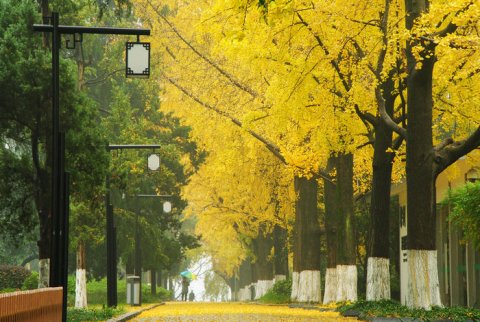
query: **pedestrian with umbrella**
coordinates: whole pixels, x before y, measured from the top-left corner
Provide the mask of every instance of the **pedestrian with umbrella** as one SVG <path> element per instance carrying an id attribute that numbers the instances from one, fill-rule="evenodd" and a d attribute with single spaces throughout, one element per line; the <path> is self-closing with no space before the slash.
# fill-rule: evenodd
<path id="1" fill-rule="evenodd" d="M 182 285 L 181 300 L 183 301 L 187 301 L 188 295 L 188 290 L 190 282 L 190 280 L 194 279 L 195 277 L 196 276 L 189 271 L 184 271 L 179 274 L 182 276 Z"/>

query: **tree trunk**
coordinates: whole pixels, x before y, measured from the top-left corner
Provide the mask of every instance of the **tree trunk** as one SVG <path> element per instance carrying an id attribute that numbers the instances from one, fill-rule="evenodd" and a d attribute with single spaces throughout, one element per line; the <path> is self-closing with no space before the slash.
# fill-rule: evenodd
<path id="1" fill-rule="evenodd" d="M 370 211 L 371 225 L 367 265 L 367 274 L 366 297 L 367 301 L 375 301 L 383 299 L 390 299 L 390 284 L 389 261 L 390 235 L 390 198 L 392 166 L 393 159 L 392 153 L 387 150 L 392 147 L 392 131 L 380 117 L 375 125 L 375 137 L 374 148 L 372 185 Z M 393 116 L 394 102 L 394 98 L 392 92 L 394 86 L 392 78 L 384 82 L 383 91 L 383 95 L 385 99 L 385 108 L 388 115 Z"/>
<path id="2" fill-rule="evenodd" d="M 324 304 L 336 301 L 337 285 L 336 265 L 337 239 L 337 231 L 336 218 L 338 212 L 336 198 L 336 185 L 330 180 L 324 180 L 324 193 L 325 215 L 326 245 L 327 243 L 327 267 L 325 277 L 325 289 L 323 301 Z M 335 167 L 335 156 L 331 155 L 329 158 L 327 168 L 327 172 L 330 173 Z"/>
<path id="3" fill-rule="evenodd" d="M 272 233 L 265 233 L 265 228 L 260 228 L 259 234 L 253 241 L 253 248 L 256 259 L 254 264 L 256 275 L 256 284 L 255 299 L 258 299 L 266 293 L 273 285 L 273 264 L 271 260 L 269 260 L 270 254 L 273 246 Z"/>
<path id="4" fill-rule="evenodd" d="M 315 178 L 308 179 L 303 177 L 295 177 L 295 190 L 297 194 L 296 207 L 296 214 L 294 230 L 294 252 L 292 282 L 292 289 L 291 300 L 301 302 L 321 302 L 320 265 L 320 230 L 317 207 L 317 200 L 318 184 Z"/>
<path id="5" fill-rule="evenodd" d="M 41 137 L 40 138 L 41 113 L 36 113 L 36 124 L 31 134 L 31 150 L 35 184 L 40 188 L 35 191 L 34 197 L 37 210 L 38 208 L 39 228 L 40 232 L 38 241 L 37 242 L 39 254 L 39 288 L 49 287 L 50 271 L 50 258 L 51 214 L 50 179 L 49 172 L 41 164 L 41 158 L 39 149 Z M 47 164 L 50 164 L 50 156 L 51 144 L 49 140 L 47 140 L 46 149 Z"/>
<path id="6" fill-rule="evenodd" d="M 407 290 L 406 305 L 410 307 L 421 307 L 427 309 L 431 309 L 432 306 L 441 306 L 441 299 L 440 294 L 438 273 L 437 256 L 437 250 L 416 250 L 410 249 L 407 251 L 408 265 L 408 272 L 409 276 Z"/>
<path id="7" fill-rule="evenodd" d="M 39 251 L 39 288 L 49 287 L 50 283 L 50 257 L 51 247 L 50 243 L 51 235 L 51 184 L 50 171 L 52 170 L 41 166 L 39 151 L 39 141 L 42 136 L 45 140 L 46 160 L 46 164 L 51 166 L 52 162 L 51 158 L 52 144 L 50 124 L 46 126 L 45 133 L 38 128 L 46 125 L 41 123 L 42 113 L 46 113 L 46 120 L 52 120 L 51 108 L 48 106 L 46 111 L 39 110 L 40 113 L 36 115 L 36 127 L 32 134 L 32 156 L 34 167 L 34 173 L 38 187 L 35 199 L 36 207 L 38 210 L 40 235 L 37 243 Z M 47 17 L 51 16 L 48 3 L 48 0 L 42 0 L 39 2 L 42 16 Z M 42 46 L 44 50 L 49 50 L 50 44 L 50 37 L 49 33 L 43 33 L 42 42 Z M 51 99 L 51 92 L 46 92 L 45 97 Z"/>
<path id="8" fill-rule="evenodd" d="M 409 74 L 407 82 L 408 98 L 407 104 L 408 110 L 408 127 L 406 165 L 407 185 L 407 217 L 408 241 L 407 250 L 410 274 L 408 284 L 407 304 L 412 307 L 420 307 L 429 308 L 435 305 L 440 306 L 438 271 L 436 263 L 435 232 L 435 216 L 434 197 L 435 189 L 433 140 L 432 135 L 432 112 L 433 108 L 432 89 L 432 82 L 435 59 L 435 44 L 427 42 L 422 43 L 424 49 L 419 53 L 423 60 L 418 64 L 411 50 L 419 43 L 407 43 L 407 63 Z M 406 0 L 407 15 L 406 20 L 407 29 L 411 30 L 415 19 L 428 10 L 428 0 Z M 435 259 L 435 265 L 431 264 Z"/>
<path id="9" fill-rule="evenodd" d="M 85 242 L 80 240 L 77 247 L 76 262 L 76 275 L 75 298 L 75 308 L 87 308 L 87 296 L 86 265 Z"/>
<path id="10" fill-rule="evenodd" d="M 162 278 L 162 269 L 160 269 L 159 271 L 158 269 L 157 275 L 156 282 L 157 280 L 156 286 L 159 287 L 163 287 Z"/>
<path id="11" fill-rule="evenodd" d="M 336 268 L 337 280 L 337 292 L 336 301 L 357 301 L 357 279 L 356 256 L 354 230 L 353 189 L 353 154 L 339 154 L 336 159 L 337 167 L 337 192 L 336 196 L 338 209 L 337 230 L 337 252 L 336 256 L 337 264 Z"/>
<path id="12" fill-rule="evenodd" d="M 239 268 L 239 293 L 237 297 L 239 301 L 247 301 L 251 299 L 250 287 L 252 283 L 252 269 L 251 264 L 248 260 L 248 259 L 243 261 Z"/>
<path id="13" fill-rule="evenodd" d="M 133 254 L 129 254 L 129 256 L 127 258 L 125 265 L 126 271 L 126 275 L 134 275 L 134 258 L 133 260 L 134 255 Z"/>
<path id="14" fill-rule="evenodd" d="M 157 278 L 157 273 L 155 269 L 151 269 L 150 271 L 151 287 L 151 293 L 152 295 L 156 295 Z"/>
<path id="15" fill-rule="evenodd" d="M 286 229 L 278 225 L 275 225 L 273 233 L 274 243 L 274 280 L 277 281 L 286 279 L 288 276 L 288 254 L 287 237 L 287 233 Z"/>

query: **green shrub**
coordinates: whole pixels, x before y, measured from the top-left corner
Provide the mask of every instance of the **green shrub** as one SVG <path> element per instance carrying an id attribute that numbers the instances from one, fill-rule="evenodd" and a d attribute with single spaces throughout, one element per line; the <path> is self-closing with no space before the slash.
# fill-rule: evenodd
<path id="1" fill-rule="evenodd" d="M 288 280 L 283 280 L 276 282 L 270 290 L 258 300 L 261 302 L 264 303 L 275 303 L 273 304 L 289 303 L 290 301 L 291 291 L 292 287 L 292 283 L 291 279 L 286 279 Z"/>
<path id="2" fill-rule="evenodd" d="M 74 306 L 75 302 L 75 286 L 76 284 L 75 279 L 75 275 L 69 275 L 67 281 L 67 306 Z"/>
<path id="3" fill-rule="evenodd" d="M 151 287 L 147 285 L 143 284 L 142 287 L 142 301 L 145 303 L 152 303 L 164 301 L 170 299 L 171 297 L 172 292 L 161 287 L 157 287 L 156 290 L 156 295 L 152 295 L 151 292 Z"/>
<path id="4" fill-rule="evenodd" d="M 111 318 L 115 315 L 118 315 L 124 313 L 123 308 L 113 308 L 106 307 L 99 309 L 83 309 L 67 308 L 67 321 L 71 322 L 92 321 L 104 321 Z"/>
<path id="5" fill-rule="evenodd" d="M 26 278 L 30 275 L 29 271 L 24 268 L 20 266 L 4 265 L 0 265 L 0 289 L 10 288 L 17 289 L 21 288 Z"/>
<path id="6" fill-rule="evenodd" d="M 480 310 L 462 307 L 434 307 L 430 310 L 409 308 L 395 301 L 389 300 L 384 300 L 380 301 L 359 301 L 354 303 L 342 304 L 336 309 L 340 312 L 344 312 L 349 309 L 357 310 L 361 312 L 360 319 L 367 319 L 370 317 L 394 317 L 398 318 L 407 317 L 415 319 L 419 319 L 425 321 L 443 320 L 464 321 L 471 320 L 476 321 L 480 321 Z"/>
<path id="7" fill-rule="evenodd" d="M 472 242 L 480 250 L 480 181 L 478 181 L 474 183 L 469 182 L 457 189 L 449 191 L 449 195 L 442 203 L 449 206 L 450 212 L 447 219 L 452 222 L 464 231 L 465 240 Z"/>
<path id="8" fill-rule="evenodd" d="M 100 280 L 92 280 L 87 283 L 87 299 L 88 305 L 107 305 L 107 283 L 105 278 Z M 151 303 L 160 302 L 169 299 L 171 292 L 157 286 L 157 295 L 151 295 L 151 289 L 146 283 L 142 283 L 142 303 Z M 117 294 L 118 304 L 121 305 L 126 303 L 126 283 L 125 279 L 117 280 Z M 68 298 L 67 300 L 68 306 L 73 306 L 75 302 L 75 276 L 70 275 L 68 281 Z"/>
<path id="9" fill-rule="evenodd" d="M 31 272 L 31 273 L 25 280 L 22 286 L 22 290 L 30 290 L 37 289 L 38 287 L 39 280 L 39 276 L 37 272 Z"/>
<path id="10" fill-rule="evenodd" d="M 15 288 L 5 288 L 0 290 L 0 294 L 3 293 L 11 293 L 19 290 Z"/>

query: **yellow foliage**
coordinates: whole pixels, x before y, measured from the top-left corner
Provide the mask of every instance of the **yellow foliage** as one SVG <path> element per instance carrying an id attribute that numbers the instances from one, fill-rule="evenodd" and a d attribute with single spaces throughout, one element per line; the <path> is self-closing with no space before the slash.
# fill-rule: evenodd
<path id="1" fill-rule="evenodd" d="M 462 138 L 480 125 L 480 56 L 478 35 L 480 10 L 478 1 L 464 0 L 433 0 L 428 14 L 421 17 L 411 31 L 406 30 L 404 0 L 343 1 L 335 0 L 285 0 L 267 1 L 265 6 L 258 6 L 257 2 L 234 0 L 136 0 L 136 13 L 152 30 L 153 68 L 159 72 L 162 85 L 162 111 L 172 112 L 192 129 L 193 138 L 208 154 L 206 162 L 198 171 L 183 192 L 183 197 L 189 201 L 188 214 L 197 217 L 197 233 L 202 234 L 205 247 L 214 253 L 220 269 L 230 276 L 244 257 L 248 240 L 256 236 L 260 224 L 286 224 L 294 213 L 293 204 L 295 200 L 292 184 L 294 174 L 311 178 L 324 168 L 331 153 L 350 152 L 355 156 L 355 191 L 360 194 L 370 190 L 373 149 L 367 144 L 373 135 L 357 115 L 354 106 L 378 119 L 381 102 L 376 95 L 384 80 L 391 79 L 395 82 L 395 117 L 400 116 L 402 100 L 407 98 L 404 89 L 399 88 L 406 78 L 405 45 L 411 43 L 418 58 L 428 40 L 437 43 L 437 61 L 434 78 L 434 128 L 437 144 L 447 137 Z M 404 178 L 404 145 L 397 151 L 392 178 L 393 183 Z M 268 141 L 282 155 L 283 161 L 276 158 L 265 146 L 252 136 L 252 132 Z M 440 32 L 450 23 L 455 23 L 458 29 L 454 34 L 440 37 Z"/>

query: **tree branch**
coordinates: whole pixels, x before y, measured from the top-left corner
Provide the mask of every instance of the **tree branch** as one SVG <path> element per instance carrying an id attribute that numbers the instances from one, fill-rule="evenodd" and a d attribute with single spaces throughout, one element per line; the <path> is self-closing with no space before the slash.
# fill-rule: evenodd
<path id="1" fill-rule="evenodd" d="M 389 127 L 395 132 L 401 136 L 405 138 L 407 137 L 407 132 L 405 128 L 401 127 L 394 121 L 392 119 L 388 114 L 386 111 L 385 103 L 385 99 L 384 99 L 380 88 L 377 86 L 376 90 L 375 88 L 375 93 L 380 116 L 387 126 Z"/>
<path id="2" fill-rule="evenodd" d="M 86 86 L 90 86 L 95 85 L 101 83 L 105 81 L 116 73 L 121 72 L 125 70 L 123 67 L 122 69 L 118 69 L 111 72 L 107 74 L 108 73 L 104 73 L 101 77 L 97 77 L 97 78 L 84 81 L 84 85 Z"/>
<path id="3" fill-rule="evenodd" d="M 182 42 L 183 42 L 195 53 L 201 58 L 218 71 L 222 75 L 230 81 L 230 82 L 243 91 L 249 94 L 253 97 L 259 97 L 258 93 L 251 88 L 246 85 L 241 83 L 232 75 L 223 69 L 216 63 L 209 58 L 204 54 L 202 53 L 187 40 L 183 36 L 173 24 L 163 15 L 160 12 L 149 0 L 148 3 L 152 8 L 162 20 L 166 23 Z"/>
<path id="4" fill-rule="evenodd" d="M 444 37 L 454 32 L 458 29 L 458 26 L 455 24 L 451 22 L 444 28 L 444 29 L 437 32 L 432 35 L 434 37 Z M 456 17 L 461 13 L 465 12 L 466 11 L 473 5 L 475 1 L 470 1 L 465 7 L 455 13 L 455 17 Z"/>
<path id="5" fill-rule="evenodd" d="M 204 107 L 232 121 L 233 123 L 241 128 L 245 129 L 242 122 L 236 118 L 221 110 L 203 101 L 171 78 L 164 74 L 162 76 L 169 82 L 186 95 L 199 104 Z M 246 129 L 247 132 L 259 141 L 281 161 L 282 163 L 287 164 L 287 163 L 284 157 L 281 153 L 280 148 L 262 136 L 255 132 L 249 129 Z"/>
<path id="6" fill-rule="evenodd" d="M 462 141 L 455 141 L 451 138 L 446 139 L 434 148 L 435 159 L 434 168 L 434 174 L 437 175 L 439 174 L 449 166 L 455 162 L 461 157 L 467 154 L 480 146 L 480 127 L 478 127 L 468 138 Z"/>
<path id="7" fill-rule="evenodd" d="M 378 121 L 376 117 L 370 113 L 360 111 L 358 104 L 355 104 L 355 110 L 357 114 L 362 120 L 362 121 L 366 121 L 375 127 L 378 123 Z"/>
<path id="8" fill-rule="evenodd" d="M 309 24 L 305 21 L 298 11 L 296 14 L 298 18 L 299 18 L 301 22 L 310 32 L 313 36 L 319 45 L 327 56 L 331 54 L 330 53 L 328 49 L 321 39 L 313 30 Z M 341 72 L 340 67 L 337 61 L 331 58 L 330 62 L 332 66 L 333 66 L 341 80 L 342 84 L 346 91 L 349 91 L 351 87 L 347 80 L 346 81 L 346 76 Z"/>

